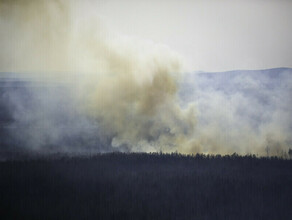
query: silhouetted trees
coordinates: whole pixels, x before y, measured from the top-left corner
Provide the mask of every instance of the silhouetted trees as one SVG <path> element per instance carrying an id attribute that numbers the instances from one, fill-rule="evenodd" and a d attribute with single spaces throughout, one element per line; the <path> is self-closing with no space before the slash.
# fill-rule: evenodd
<path id="1" fill-rule="evenodd" d="M 284 160 L 276 157 L 264 158 L 257 158 L 253 155 L 242 157 L 235 154 L 226 156 L 197 154 L 193 155 L 184 155 L 177 153 L 168 154 L 156 153 L 147 154 L 143 153 L 111 153 L 107 154 L 85 155 L 82 156 L 56 154 L 48 157 L 38 157 L 28 160 L 0 162 L 0 219 L 152 219 L 290 219 L 292 215 L 291 207 L 292 183 L 292 160 Z"/>

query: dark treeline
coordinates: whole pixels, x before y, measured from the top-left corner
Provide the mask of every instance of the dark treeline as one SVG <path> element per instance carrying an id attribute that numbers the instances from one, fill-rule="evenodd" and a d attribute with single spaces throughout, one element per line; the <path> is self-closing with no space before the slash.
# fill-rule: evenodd
<path id="1" fill-rule="evenodd" d="M 169 154 L 123 153 L 111 153 L 82 156 L 57 154 L 49 156 L 35 156 L 28 159 L 19 158 L 15 160 L 0 162 L 0 219 L 160 219 L 283 219 L 292 219 L 292 160 L 285 160 L 278 158 L 258 158 L 253 155 L 245 156 L 231 155 L 227 156 L 198 154 L 194 155 Z"/>

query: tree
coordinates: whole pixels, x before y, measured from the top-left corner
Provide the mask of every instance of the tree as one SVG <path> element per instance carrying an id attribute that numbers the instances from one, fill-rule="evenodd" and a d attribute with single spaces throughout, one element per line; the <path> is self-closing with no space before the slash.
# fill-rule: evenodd
<path id="1" fill-rule="evenodd" d="M 288 154 L 290 159 L 292 159 L 292 149 L 289 149 Z"/>

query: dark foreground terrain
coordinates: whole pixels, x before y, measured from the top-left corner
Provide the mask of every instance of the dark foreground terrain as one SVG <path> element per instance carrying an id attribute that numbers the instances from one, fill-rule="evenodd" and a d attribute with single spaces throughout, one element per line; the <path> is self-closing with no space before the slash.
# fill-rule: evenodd
<path id="1" fill-rule="evenodd" d="M 226 157 L 197 155 L 193 156 L 184 156 L 177 154 L 131 154 L 111 153 L 113 154 L 96 155 L 88 157 L 56 155 L 45 158 L 36 158 L 25 160 L 0 162 L 0 219 L 136 219 L 189 219 L 292 219 L 292 160 L 283 160 L 275 158 L 256 158 L 252 156 L 240 157 L 235 155 Z"/>

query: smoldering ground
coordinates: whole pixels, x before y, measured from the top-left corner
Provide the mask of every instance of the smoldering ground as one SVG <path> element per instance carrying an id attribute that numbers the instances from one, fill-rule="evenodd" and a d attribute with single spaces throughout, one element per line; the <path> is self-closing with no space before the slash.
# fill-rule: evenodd
<path id="1" fill-rule="evenodd" d="M 2 80 L 1 95 L 1 105 L 6 113 L 1 133 L 9 138 L 1 141 L 3 146 L 40 151 L 93 151 L 104 152 L 116 150 L 121 151 L 178 151 L 184 153 L 231 153 L 235 152 L 264 154 L 267 146 L 279 149 L 270 151 L 270 153 L 288 149 L 291 143 L 290 133 L 291 129 L 291 106 L 287 104 L 291 90 L 291 73 L 284 76 L 285 83 L 274 90 L 262 86 L 262 80 L 269 80 L 264 77 L 260 79 L 252 79 L 242 74 L 231 83 L 253 86 L 258 95 L 262 95 L 271 101 L 264 105 L 243 90 L 231 95 L 219 89 L 212 88 L 212 84 L 198 85 L 198 83 L 209 83 L 202 77 L 194 77 L 186 84 L 184 80 L 191 76 L 184 75 L 183 60 L 175 53 L 165 46 L 142 40 L 123 36 L 106 29 L 96 15 L 82 11 L 82 1 L 2 1 L 0 3 L 0 25 L 1 39 L 0 66 L 9 82 Z M 260 117 L 263 106 L 268 109 L 266 117 Z M 238 117 L 238 110 L 243 112 L 246 117 Z M 97 5 L 91 0 L 92 7 Z M 229 111 L 224 107 L 229 106 Z M 187 84 L 193 81 L 193 85 Z"/>

